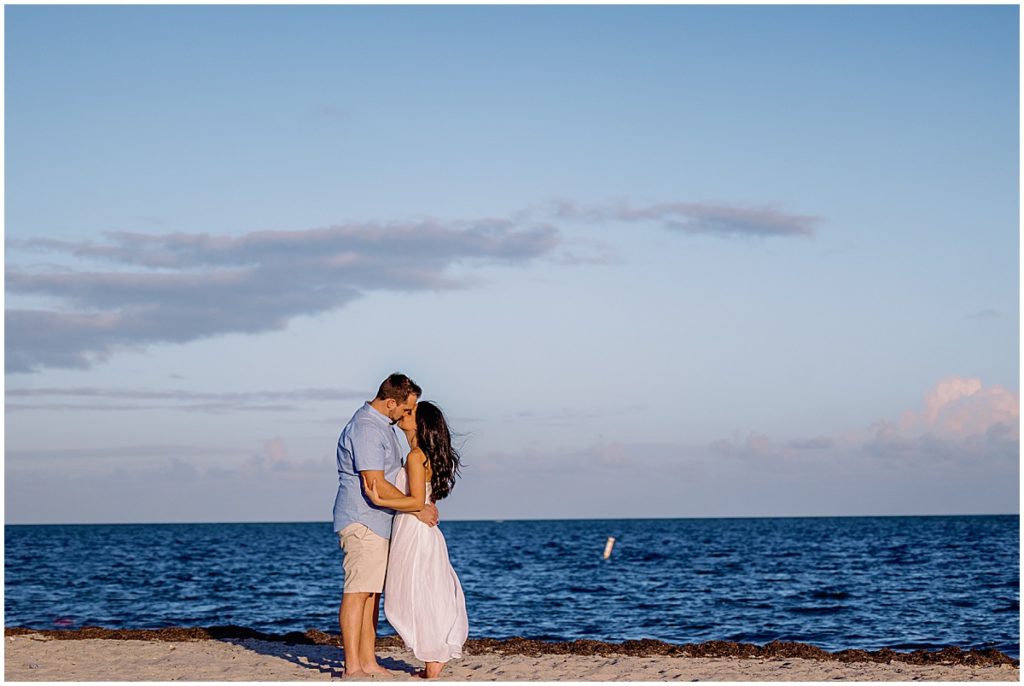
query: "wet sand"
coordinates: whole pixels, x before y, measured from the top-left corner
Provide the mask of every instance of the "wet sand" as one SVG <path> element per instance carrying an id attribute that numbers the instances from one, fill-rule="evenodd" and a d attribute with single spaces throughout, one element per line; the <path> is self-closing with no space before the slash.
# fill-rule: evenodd
<path id="1" fill-rule="evenodd" d="M 443 680 L 464 681 L 885 681 L 1019 681 L 1019 663 L 996 651 L 967 652 L 956 649 L 912 653 L 848 651 L 829 653 L 802 643 L 773 643 L 763 647 L 722 642 L 677 646 L 656 641 L 632 641 L 621 644 L 582 641 L 551 643 L 523 640 L 470 639 L 462 659 L 449 664 Z M 337 637 L 315 631 L 274 636 L 234 626 L 203 629 L 167 629 L 152 631 L 117 631 L 102 629 L 42 632 L 8 628 L 5 640 L 5 679 L 11 681 L 171 681 L 175 680 L 256 681 L 332 680 L 342 678 L 344 661 Z M 367 681 L 407 681 L 421 665 L 394 636 L 379 641 L 381 664 L 393 672 L 392 677 L 375 677 Z"/>

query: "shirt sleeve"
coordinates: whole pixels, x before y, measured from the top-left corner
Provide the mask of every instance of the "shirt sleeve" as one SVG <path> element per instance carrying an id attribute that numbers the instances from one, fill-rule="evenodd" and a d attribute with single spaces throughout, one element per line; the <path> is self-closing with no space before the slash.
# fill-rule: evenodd
<path id="1" fill-rule="evenodd" d="M 356 425 L 350 433 L 351 449 L 354 465 L 357 472 L 366 471 L 385 471 L 385 459 L 387 448 L 384 435 L 370 427 L 363 425 Z"/>

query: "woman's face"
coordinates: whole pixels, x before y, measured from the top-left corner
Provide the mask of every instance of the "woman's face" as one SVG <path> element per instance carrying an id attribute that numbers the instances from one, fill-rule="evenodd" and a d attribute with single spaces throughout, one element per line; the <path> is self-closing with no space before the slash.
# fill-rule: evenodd
<path id="1" fill-rule="evenodd" d="M 413 405 L 412 411 L 403 415 L 399 421 L 398 426 L 401 430 L 407 433 L 414 433 L 416 429 L 416 409 Z"/>

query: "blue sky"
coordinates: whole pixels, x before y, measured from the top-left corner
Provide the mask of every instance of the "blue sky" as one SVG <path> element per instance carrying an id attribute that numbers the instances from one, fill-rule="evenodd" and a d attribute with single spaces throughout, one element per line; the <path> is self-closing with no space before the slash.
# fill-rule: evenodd
<path id="1" fill-rule="evenodd" d="M 10 6 L 5 9 L 6 285 L 5 517 L 8 522 L 328 520 L 334 491 L 333 447 L 344 422 L 388 372 L 405 370 L 445 409 L 464 442 L 465 475 L 441 515 L 454 518 L 829 515 L 1017 512 L 1019 508 L 1018 8 L 1014 6 L 478 7 Z"/>

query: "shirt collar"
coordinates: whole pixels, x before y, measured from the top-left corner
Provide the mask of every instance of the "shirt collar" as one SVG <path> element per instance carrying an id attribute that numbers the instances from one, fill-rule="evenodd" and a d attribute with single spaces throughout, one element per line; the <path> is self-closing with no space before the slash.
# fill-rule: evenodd
<path id="1" fill-rule="evenodd" d="M 368 401 L 364 403 L 364 409 L 368 415 L 372 417 L 377 421 L 391 428 L 391 419 L 377 410 Z"/>

